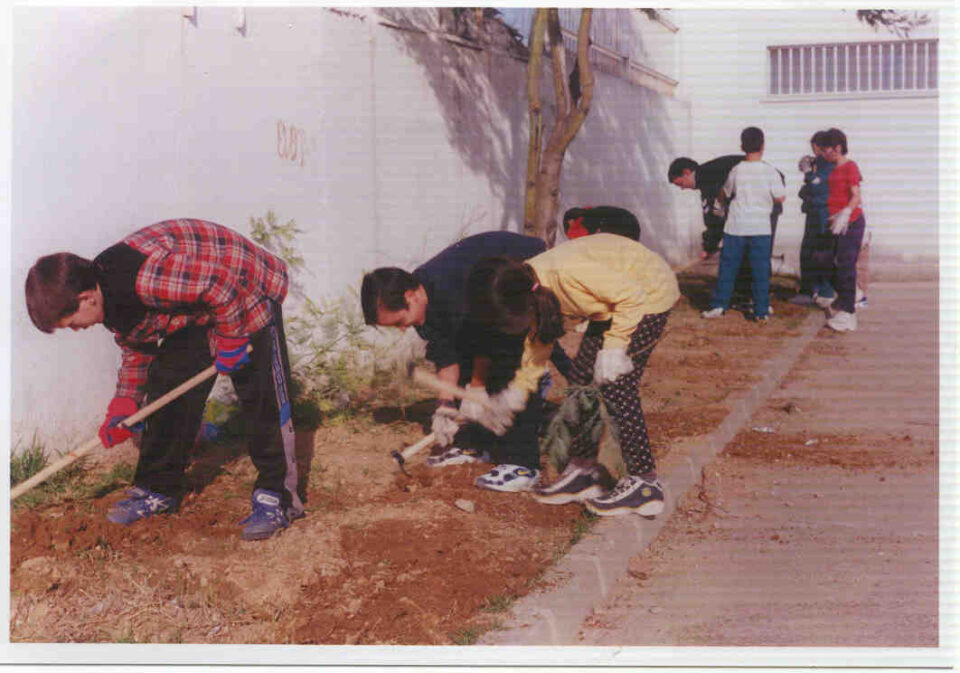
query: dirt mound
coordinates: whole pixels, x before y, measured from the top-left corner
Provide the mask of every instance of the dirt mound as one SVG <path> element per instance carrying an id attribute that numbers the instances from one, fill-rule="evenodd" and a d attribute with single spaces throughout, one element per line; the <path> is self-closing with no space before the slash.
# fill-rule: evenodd
<path id="1" fill-rule="evenodd" d="M 915 442 L 910 435 L 872 435 L 868 436 L 843 434 L 797 433 L 788 434 L 764 432 L 749 428 L 740 432 L 724 450 L 724 455 L 766 462 L 778 462 L 816 466 L 828 465 L 849 469 L 872 470 L 880 468 L 893 469 L 914 468 L 935 465 L 937 451 L 926 442 Z"/>

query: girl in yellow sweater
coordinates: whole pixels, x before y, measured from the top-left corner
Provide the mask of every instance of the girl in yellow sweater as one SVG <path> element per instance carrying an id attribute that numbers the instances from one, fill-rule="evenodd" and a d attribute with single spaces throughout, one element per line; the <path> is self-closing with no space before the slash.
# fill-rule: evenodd
<path id="1" fill-rule="evenodd" d="M 468 306 L 474 318 L 509 334 L 527 333 L 521 364 L 509 386 L 484 404 L 464 404 L 460 412 L 502 435 L 543 374 L 555 340 L 564 334 L 566 324 L 585 321 L 611 321 L 605 333 L 585 335 L 574 360 L 570 382 L 579 385 L 598 384 L 617 424 L 620 444 L 628 474 L 606 495 L 600 489 L 595 447 L 578 440 L 569 448 L 570 462 L 556 483 L 538 490 L 539 501 L 556 504 L 582 500 L 596 515 L 630 514 L 654 515 L 663 511 L 663 490 L 657 476 L 639 396 L 639 383 L 647 361 L 664 328 L 668 314 L 680 295 L 675 275 L 662 257 L 639 243 L 613 234 L 601 233 L 565 242 L 522 263 L 502 256 L 479 261 L 467 279 Z"/>

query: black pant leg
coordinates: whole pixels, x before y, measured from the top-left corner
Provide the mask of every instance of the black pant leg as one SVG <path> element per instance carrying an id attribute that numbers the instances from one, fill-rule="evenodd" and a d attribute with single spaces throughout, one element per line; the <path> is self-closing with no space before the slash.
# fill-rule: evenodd
<path id="1" fill-rule="evenodd" d="M 200 384 L 154 413 L 146 419 L 134 484 L 152 491 L 180 499 L 184 472 L 202 419 L 205 402 L 214 384 L 213 378 Z M 191 326 L 178 331 L 163 340 L 158 354 L 149 367 L 146 388 L 148 401 L 157 399 L 212 364 L 213 358 L 210 353 L 207 327 Z"/>
<path id="2" fill-rule="evenodd" d="M 491 454 L 493 462 L 497 464 L 509 464 L 522 466 L 535 470 L 540 468 L 539 438 L 538 433 L 543 415 L 543 400 L 538 393 L 531 393 L 528 399 L 526 407 L 515 416 L 513 424 L 503 436 L 496 439 L 492 447 Z"/>
<path id="3" fill-rule="evenodd" d="M 268 490 L 280 494 L 282 506 L 294 515 L 302 514 L 303 506 L 297 493 L 297 474 L 294 430 L 291 417 L 291 402 L 289 398 L 290 371 L 280 306 L 274 303 L 274 323 L 251 335 L 253 350 L 250 355 L 251 363 L 230 375 L 240 401 L 249 455 L 259 473 L 254 488 Z"/>

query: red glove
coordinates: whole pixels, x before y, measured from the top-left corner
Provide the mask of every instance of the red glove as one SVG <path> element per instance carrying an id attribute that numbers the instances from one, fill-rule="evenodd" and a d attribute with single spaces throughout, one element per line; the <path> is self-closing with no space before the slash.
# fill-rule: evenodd
<path id="1" fill-rule="evenodd" d="M 104 423 L 100 426 L 99 436 L 105 448 L 110 448 L 130 438 L 134 432 L 139 432 L 143 427 L 142 422 L 129 429 L 118 425 L 125 418 L 138 411 L 138 405 L 133 399 L 125 397 L 116 397 L 109 404 Z"/>
<path id="2" fill-rule="evenodd" d="M 217 334 L 216 338 L 217 342 L 218 353 L 215 364 L 217 371 L 223 373 L 230 373 L 238 370 L 251 362 L 247 350 L 251 340 L 247 336 L 233 337 L 228 337 Z"/>

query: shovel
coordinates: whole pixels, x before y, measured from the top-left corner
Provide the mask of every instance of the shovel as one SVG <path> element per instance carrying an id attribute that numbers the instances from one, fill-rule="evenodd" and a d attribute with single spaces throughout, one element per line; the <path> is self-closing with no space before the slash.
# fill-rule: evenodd
<path id="1" fill-rule="evenodd" d="M 79 447 L 62 456 L 60 459 L 11 489 L 11 500 L 14 500 L 82 457 L 86 456 L 102 444 L 98 436 Z M 118 424 L 122 427 L 127 428 L 131 427 L 204 381 L 217 374 L 216 365 L 213 364 L 128 417 Z M 247 352 L 251 351 L 252 347 L 248 346 Z"/>

